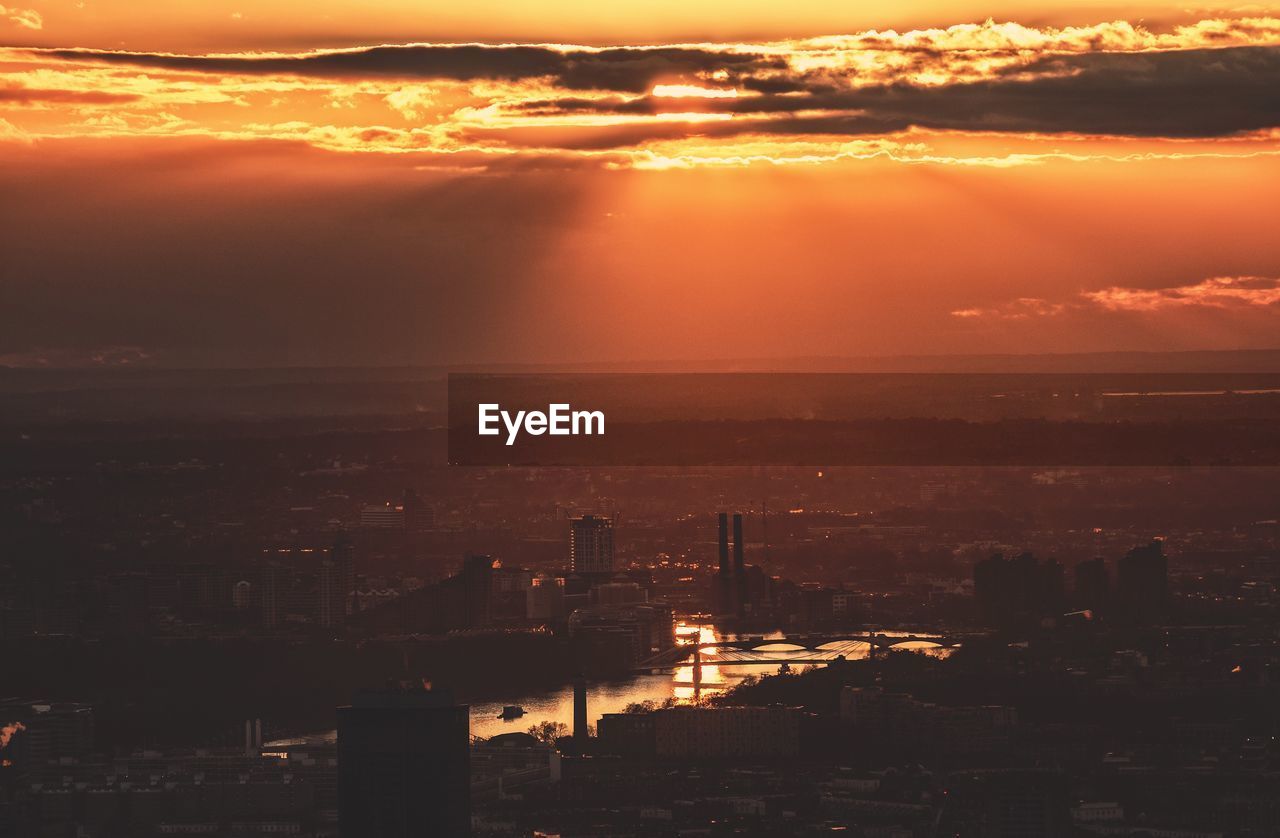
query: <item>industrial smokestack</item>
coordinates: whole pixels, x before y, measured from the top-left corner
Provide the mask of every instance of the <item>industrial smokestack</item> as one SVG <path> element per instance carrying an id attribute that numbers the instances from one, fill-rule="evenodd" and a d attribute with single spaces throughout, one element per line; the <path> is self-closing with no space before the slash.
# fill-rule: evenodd
<path id="1" fill-rule="evenodd" d="M 262 745 L 262 732 L 261 719 L 256 719 L 254 725 L 254 739 L 256 748 L 261 749 Z"/>
<path id="2" fill-rule="evenodd" d="M 733 593 L 732 601 L 733 607 L 733 613 L 740 617 L 744 615 L 747 596 L 745 570 L 743 530 L 741 513 L 734 513 L 733 522 L 734 558 L 732 589 Z"/>
<path id="3" fill-rule="evenodd" d="M 245 721 L 244 740 L 244 750 L 245 756 L 251 756 L 253 752 L 253 740 L 252 723 L 249 719 Z"/>
<path id="4" fill-rule="evenodd" d="M 727 576 L 729 569 L 728 526 L 728 515 L 724 512 L 718 513 L 719 541 L 719 571 L 722 576 Z"/>
<path id="5" fill-rule="evenodd" d="M 573 737 L 574 743 L 579 753 L 583 753 L 588 745 L 588 722 L 587 689 L 585 678 L 576 678 L 573 685 Z"/>
<path id="6" fill-rule="evenodd" d="M 734 571 L 735 575 L 740 577 L 745 574 L 745 569 L 743 549 L 743 536 L 742 517 L 741 513 L 734 513 L 733 520 L 734 567 Z"/>

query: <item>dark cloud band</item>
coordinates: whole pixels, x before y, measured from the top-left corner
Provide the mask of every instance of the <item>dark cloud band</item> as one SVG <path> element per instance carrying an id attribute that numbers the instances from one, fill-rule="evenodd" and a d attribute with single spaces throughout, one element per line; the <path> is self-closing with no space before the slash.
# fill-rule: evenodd
<path id="1" fill-rule="evenodd" d="M 559 50 L 541 46 L 429 45 L 381 46 L 358 50 L 311 53 L 294 56 L 198 56 L 82 50 L 53 50 L 42 53 L 64 60 L 106 63 L 208 73 L 280 74 L 319 77 L 475 80 L 480 79 L 509 80 L 547 78 L 567 89 L 642 92 L 666 77 L 682 78 L 723 69 L 737 76 L 785 68 L 785 61 L 776 57 L 736 52 L 682 47 L 618 48 L 599 50 Z"/>
<path id="2" fill-rule="evenodd" d="M 696 110 L 731 114 L 739 118 L 729 122 L 696 124 L 688 130 L 702 136 L 750 133 L 863 135 L 894 132 L 910 128 L 1188 138 L 1217 137 L 1280 126 L 1280 47 L 1240 47 L 1132 54 L 1102 53 L 1048 57 L 993 80 L 933 86 L 887 84 L 833 91 L 825 81 L 801 94 L 771 94 L 691 102 L 654 97 L 589 99 L 577 97 L 525 102 L 519 107 L 529 114 L 582 113 L 640 114 Z M 632 133 L 643 142 L 642 127 Z M 657 134 L 666 137 L 670 129 L 662 128 Z"/>
<path id="3" fill-rule="evenodd" d="M 526 116 L 591 113 L 641 116 L 677 110 L 728 113 L 736 119 L 674 128 L 670 123 L 637 124 L 622 130 L 579 128 L 577 137 L 557 140 L 556 144 L 593 148 L 683 135 L 728 136 L 748 133 L 858 135 L 890 133 L 910 128 L 1185 138 L 1219 137 L 1280 126 L 1280 46 L 1256 46 L 1129 53 L 1097 52 L 1050 55 L 999 72 L 990 79 L 935 85 L 896 83 L 863 85 L 855 76 L 812 75 L 792 70 L 784 56 L 694 47 L 559 50 L 543 46 L 409 45 L 288 56 L 189 56 L 57 49 L 50 54 L 63 59 L 214 73 L 288 74 L 340 78 L 380 77 L 460 80 L 545 78 L 566 91 L 609 91 L 618 95 L 597 98 L 569 95 L 510 106 Z M 658 81 L 703 79 L 712 74 L 753 94 L 731 99 L 667 99 L 643 95 Z M 513 137 L 529 129 L 513 128 Z"/>

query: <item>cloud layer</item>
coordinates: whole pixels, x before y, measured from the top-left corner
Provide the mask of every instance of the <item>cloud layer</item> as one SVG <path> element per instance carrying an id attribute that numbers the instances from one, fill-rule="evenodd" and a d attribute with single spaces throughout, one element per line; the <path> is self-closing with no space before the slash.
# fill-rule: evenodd
<path id="1" fill-rule="evenodd" d="M 1095 290 L 1082 291 L 1075 297 L 1057 301 L 1033 297 L 1020 297 L 994 306 L 957 309 L 950 313 L 955 317 L 968 320 L 992 319 L 1008 321 L 1061 316 L 1086 311 L 1150 313 L 1185 310 L 1241 310 L 1252 309 L 1280 315 L 1280 278 L 1256 276 L 1224 276 L 1207 278 L 1197 282 L 1167 287 L 1144 287 L 1110 286 Z"/>
<path id="2" fill-rule="evenodd" d="M 0 271 L 10 327 L 0 332 L 0 364 L 332 364 L 436 361 L 697 358 L 1274 346 L 1280 318 L 1275 171 L 1280 145 L 1280 18 L 1235 16 L 1153 31 L 1122 21 L 1064 29 L 991 22 L 909 31 L 874 31 L 792 40 L 597 47 L 546 43 L 413 43 L 269 52 L 190 53 L 0 47 Z M 40 44 L 58 27 L 50 9 Z"/>
<path id="3" fill-rule="evenodd" d="M 29 136 L 172 134 L 297 140 L 333 150 L 487 155 L 491 161 L 509 155 L 610 156 L 609 165 L 686 165 L 691 161 L 812 161 L 847 158 L 846 143 L 894 137 L 876 152 L 936 160 L 949 157 L 910 133 L 987 134 L 1029 143 L 1043 138 L 1178 141 L 1242 140 L 1274 149 L 1280 118 L 1280 18 L 1214 18 L 1156 33 L 1123 21 L 1057 29 L 991 22 L 909 32 L 875 31 L 800 40 L 751 43 L 699 43 L 605 48 L 548 44 L 393 44 L 334 50 L 258 53 L 188 54 L 71 49 L 0 49 L 0 102 L 8 121 Z M 671 146 L 682 141 L 700 146 L 696 154 Z M 1026 158 L 1005 149 L 1003 161 L 1026 162 Z M 969 153 L 970 161 L 994 157 Z"/>

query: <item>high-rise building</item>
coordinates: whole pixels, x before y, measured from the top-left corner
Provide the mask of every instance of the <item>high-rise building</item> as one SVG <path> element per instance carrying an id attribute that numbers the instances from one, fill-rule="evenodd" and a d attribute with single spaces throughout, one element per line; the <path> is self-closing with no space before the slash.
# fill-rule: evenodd
<path id="1" fill-rule="evenodd" d="M 268 560 L 261 565 L 258 588 L 260 592 L 260 602 L 262 613 L 262 627 L 269 631 L 274 630 L 280 624 L 280 599 L 281 589 L 285 574 L 284 568 L 278 561 Z"/>
<path id="2" fill-rule="evenodd" d="M 340 629 L 345 625 L 349 602 L 354 585 L 354 547 L 346 535 L 340 533 L 334 543 L 320 563 L 316 575 L 318 623 L 325 628 Z"/>
<path id="3" fill-rule="evenodd" d="M 365 838 L 421 838 L 425 836 L 468 836 L 470 832 L 470 770 L 469 707 L 455 704 L 449 691 L 430 689 L 429 685 L 408 683 L 382 690 L 358 693 L 351 706 L 338 708 L 339 825 L 341 835 Z"/>
<path id="4" fill-rule="evenodd" d="M 1105 560 L 1100 557 L 1079 562 L 1075 567 L 1074 602 L 1075 607 L 1097 611 L 1106 610 L 1110 597 L 1110 579 Z"/>
<path id="5" fill-rule="evenodd" d="M 492 619 L 493 569 L 494 561 L 490 556 L 481 554 L 470 554 L 465 557 L 462 570 L 455 578 L 461 587 L 463 600 L 463 619 L 467 628 L 475 629 L 489 626 Z"/>
<path id="6" fill-rule="evenodd" d="M 1028 551 L 1008 560 L 1000 553 L 975 564 L 973 578 L 976 599 L 981 616 L 991 625 L 1005 628 L 1037 622 L 1040 618 L 1060 614 L 1064 606 L 1065 575 L 1062 565 L 1053 559 L 1039 561 Z"/>
<path id="7" fill-rule="evenodd" d="M 346 595 L 341 586 L 341 571 L 332 559 L 323 559 L 320 564 L 317 575 L 317 621 L 323 628 L 340 629 L 346 623 Z"/>
<path id="8" fill-rule="evenodd" d="M 607 517 L 591 515 L 585 515 L 570 521 L 570 570 L 574 573 L 609 573 L 614 571 L 614 549 L 613 520 Z"/>
<path id="9" fill-rule="evenodd" d="M 1156 622 L 1165 614 L 1168 598 L 1168 564 L 1161 541 L 1155 540 L 1146 545 L 1131 550 L 1117 562 L 1116 585 L 1117 614 L 1127 621 L 1136 622 Z"/>
<path id="10" fill-rule="evenodd" d="M 434 525 L 434 510 L 425 504 L 414 489 L 405 489 L 403 493 L 402 502 L 403 525 L 406 532 L 412 533 L 431 529 Z"/>

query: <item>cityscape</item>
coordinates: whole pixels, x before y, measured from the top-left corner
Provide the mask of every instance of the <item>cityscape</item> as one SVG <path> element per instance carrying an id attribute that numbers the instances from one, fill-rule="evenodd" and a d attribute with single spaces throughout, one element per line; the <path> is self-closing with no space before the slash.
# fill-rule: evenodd
<path id="1" fill-rule="evenodd" d="M 1024 835 L 1245 836 L 1275 834 L 1280 820 L 1277 581 L 1280 577 L 1277 469 L 1248 467 L 1038 468 L 452 468 L 429 447 L 403 447 L 403 428 L 338 417 L 319 429 L 311 418 L 173 424 L 162 436 L 140 436 L 117 424 L 76 423 L 8 438 L 2 481 L 6 550 L 0 564 L 0 639 L 4 652 L 0 834 L 13 836 L 294 835 L 652 836 L 711 835 L 1020 836 Z"/>
<path id="2" fill-rule="evenodd" d="M 0 838 L 1280 838 L 1280 0 L 464 0 L 0 0 Z"/>

